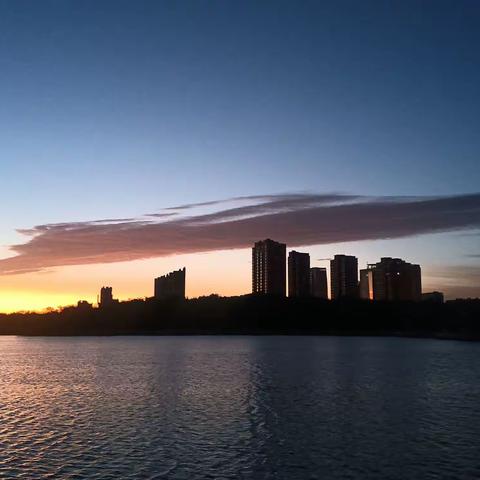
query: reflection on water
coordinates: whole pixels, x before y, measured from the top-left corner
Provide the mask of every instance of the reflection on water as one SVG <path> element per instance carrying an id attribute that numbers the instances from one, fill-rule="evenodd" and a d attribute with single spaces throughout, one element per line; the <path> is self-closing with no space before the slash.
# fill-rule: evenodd
<path id="1" fill-rule="evenodd" d="M 0 478 L 114 479 L 118 478 L 219 479 L 341 479 L 480 478 L 478 451 L 480 432 L 480 344 L 406 339 L 313 337 L 129 337 L 107 338 L 28 338 L 0 337 Z"/>

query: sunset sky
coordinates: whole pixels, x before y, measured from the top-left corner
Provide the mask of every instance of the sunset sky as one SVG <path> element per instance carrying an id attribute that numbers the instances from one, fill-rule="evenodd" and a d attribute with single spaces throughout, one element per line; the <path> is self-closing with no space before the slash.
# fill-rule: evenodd
<path id="1" fill-rule="evenodd" d="M 187 295 L 249 293 L 251 286 L 251 243 L 269 237 L 311 254 L 313 266 L 326 266 L 324 259 L 340 253 L 357 255 L 360 267 L 383 256 L 397 256 L 422 265 L 424 291 L 439 289 L 449 298 L 480 295 L 480 5 L 479 1 L 256 1 L 136 1 L 0 0 L 0 204 L 0 312 L 73 304 L 80 299 L 94 301 L 101 285 L 110 285 L 119 299 L 152 296 L 154 277 L 184 266 L 187 270 Z"/>

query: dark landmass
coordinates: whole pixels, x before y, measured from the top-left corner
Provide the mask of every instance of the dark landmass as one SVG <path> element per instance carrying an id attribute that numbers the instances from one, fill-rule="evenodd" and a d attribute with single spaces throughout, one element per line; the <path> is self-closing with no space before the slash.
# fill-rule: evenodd
<path id="1" fill-rule="evenodd" d="M 443 304 L 424 302 L 419 303 L 407 302 L 330 301 L 311 298 L 297 299 L 260 296 L 220 297 L 214 295 L 190 300 L 169 300 L 159 301 L 152 299 L 127 301 L 101 308 L 92 308 L 86 305 L 45 313 L 0 314 L 0 335 L 55 336 L 108 335 L 183 335 L 224 334 L 271 335 L 360 335 L 407 336 L 472 340 L 480 340 L 480 299 L 449 301 Z"/>

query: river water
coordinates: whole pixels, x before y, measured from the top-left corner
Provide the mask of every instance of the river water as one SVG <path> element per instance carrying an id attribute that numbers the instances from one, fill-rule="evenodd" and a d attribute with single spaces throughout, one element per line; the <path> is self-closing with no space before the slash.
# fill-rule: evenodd
<path id="1" fill-rule="evenodd" d="M 358 479 L 480 479 L 480 343 L 391 338 L 314 337 L 163 337 L 47 338 L 0 337 L 0 478 L 118 479 Z"/>

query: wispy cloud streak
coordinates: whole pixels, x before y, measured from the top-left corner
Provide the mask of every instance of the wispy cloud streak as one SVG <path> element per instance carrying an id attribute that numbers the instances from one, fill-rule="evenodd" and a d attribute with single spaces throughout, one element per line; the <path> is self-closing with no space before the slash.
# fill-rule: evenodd
<path id="1" fill-rule="evenodd" d="M 480 295 L 480 266 L 476 265 L 448 265 L 450 266 L 435 267 L 431 268 L 425 273 L 427 284 L 430 288 L 443 291 L 448 298 L 477 297 Z"/>
<path id="2" fill-rule="evenodd" d="M 246 197 L 184 205 L 136 219 L 115 219 L 42 225 L 19 231 L 31 237 L 27 243 L 10 246 L 16 256 L 0 260 L 0 274 L 19 274 L 57 266 L 116 262 L 180 254 L 249 247 L 256 240 L 269 237 L 285 242 L 290 246 L 324 244 L 349 241 L 396 238 L 430 233 L 480 228 L 480 194 L 440 197 L 370 197 L 336 194 L 286 194 Z M 219 206 L 224 208 L 212 213 L 194 214 L 196 207 Z M 233 202 L 247 204 L 228 208 L 224 204 Z M 181 215 L 168 215 L 172 210 L 181 211 Z"/>

